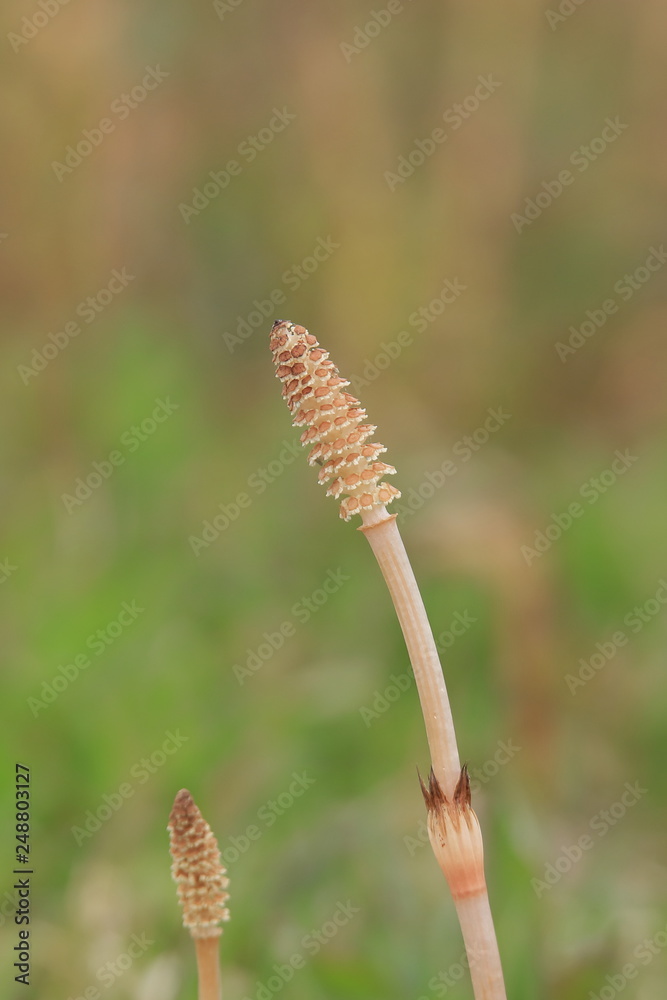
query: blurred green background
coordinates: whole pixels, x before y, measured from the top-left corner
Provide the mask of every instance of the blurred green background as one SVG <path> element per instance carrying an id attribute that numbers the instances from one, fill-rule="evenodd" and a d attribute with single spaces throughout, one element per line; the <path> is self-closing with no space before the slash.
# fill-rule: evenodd
<path id="1" fill-rule="evenodd" d="M 194 958 L 170 878 L 166 823 L 175 792 L 187 786 L 216 832 L 229 868 L 232 918 L 221 941 L 226 998 L 365 998 L 472 997 L 454 910 L 425 838 L 416 768 L 429 769 L 422 722 L 400 631 L 369 547 L 315 483 L 273 376 L 267 335 L 274 318 L 289 318 L 314 332 L 357 388 L 398 471 L 400 521 L 442 653 L 462 754 L 477 775 L 474 802 L 485 832 L 488 879 L 510 998 L 566 1000 L 627 993 L 642 1000 L 663 998 L 667 949 L 665 810 L 666 468 L 664 227 L 667 161 L 664 126 L 667 13 L 658 0 L 557 2 L 262 3 L 246 0 L 202 4 L 10 1 L 3 6 L 1 287 L 7 327 L 2 368 L 2 640 L 3 652 L 2 997 L 173 999 L 196 996 Z M 13 983 L 13 768 L 18 761 L 32 768 L 33 986 Z M 269 979 L 296 954 L 306 961 L 289 982 Z M 341 583 L 323 604 L 316 593 L 330 573 Z M 287 622 L 294 632 L 275 650 L 269 640 Z M 124 960 L 134 936 L 145 943 L 138 958 Z M 449 458 L 457 468 L 441 486 L 438 471 Z M 485 432 L 489 409 L 508 415 Z M 334 925 L 341 904 L 359 911 Z"/>

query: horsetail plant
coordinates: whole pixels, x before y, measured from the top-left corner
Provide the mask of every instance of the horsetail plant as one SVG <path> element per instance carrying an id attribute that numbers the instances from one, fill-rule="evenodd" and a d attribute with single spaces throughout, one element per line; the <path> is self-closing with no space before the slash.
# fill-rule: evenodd
<path id="1" fill-rule="evenodd" d="M 189 791 L 182 789 L 176 796 L 169 819 L 170 851 L 173 862 L 171 871 L 175 882 L 182 911 L 183 924 L 189 931 L 195 943 L 198 972 L 198 1000 L 220 1000 L 221 989 L 218 940 L 222 933 L 221 923 L 229 919 L 229 913 L 226 907 L 228 882 L 216 839 L 211 829 L 202 816 Z"/>
<path id="2" fill-rule="evenodd" d="M 476 1000 L 507 1000 L 484 874 L 482 835 L 477 817 L 472 808 L 467 768 L 461 768 L 449 699 L 435 642 L 418 587 L 394 515 L 387 512 L 387 505 L 401 493 L 383 478 L 397 471 L 379 459 L 386 447 L 372 440 L 376 427 L 366 421 L 366 413 L 358 399 L 346 391 L 348 384 L 314 336 L 301 326 L 278 319 L 271 330 L 270 345 L 282 391 L 296 427 L 304 428 L 300 443 L 313 446 L 308 458 L 310 464 L 319 466 L 319 483 L 328 485 L 327 494 L 341 499 L 340 516 L 347 521 L 354 515 L 361 515 L 360 530 L 364 533 L 379 563 L 401 625 L 416 680 L 432 762 L 427 786 L 421 783 L 428 814 L 428 830 L 433 851 L 449 885 L 464 938 Z"/>

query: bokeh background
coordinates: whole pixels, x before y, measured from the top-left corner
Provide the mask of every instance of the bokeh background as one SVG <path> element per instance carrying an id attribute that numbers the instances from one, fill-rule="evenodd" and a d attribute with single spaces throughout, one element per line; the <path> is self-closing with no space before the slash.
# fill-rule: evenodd
<path id="1" fill-rule="evenodd" d="M 399 628 L 368 545 L 315 484 L 273 376 L 267 333 L 275 317 L 303 323 L 323 341 L 344 373 L 366 381 L 358 390 L 398 471 L 400 520 L 442 652 L 463 757 L 477 773 L 475 801 L 485 832 L 488 878 L 508 988 L 513 1000 L 664 996 L 667 950 L 665 827 L 665 601 L 666 295 L 661 259 L 667 174 L 664 122 L 667 13 L 659 0 L 540 3 L 528 0 L 321 4 L 248 0 L 200 4 L 8 1 L 2 11 L 3 198 L 0 278 L 6 323 L 2 370 L 2 644 L 3 652 L 2 997 L 182 1000 L 196 996 L 194 958 L 170 882 L 166 824 L 175 792 L 188 786 L 218 836 L 230 871 L 232 919 L 221 942 L 226 998 L 471 998 L 453 906 L 425 839 L 416 767 L 429 768 L 422 723 Z M 17 761 L 32 768 L 32 986 L 13 983 L 13 767 Z M 446 138 L 416 167 L 415 145 L 440 128 Z M 290 981 L 269 979 L 296 954 L 306 960 Z M 279 649 L 264 645 L 286 622 L 295 628 Z M 316 593 L 330 573 L 341 583 L 321 605 Z M 447 458 L 457 467 L 442 486 L 429 485 Z M 479 430 L 497 409 L 509 415 L 492 434 Z M 413 167 L 399 183 L 387 177 L 412 153 Z M 481 76 L 497 82 L 484 101 L 473 98 Z M 621 474 L 609 472 L 618 450 L 631 456 Z M 144 610 L 116 626 L 124 601 Z M 554 179 L 568 168 L 572 179 L 556 198 Z M 588 319 L 575 351 L 560 349 Z M 125 959 L 134 936 L 144 942 L 139 958 Z M 77 655 L 91 664 L 65 682 Z M 441 299 L 447 280 L 464 291 Z M 114 269 L 127 277 L 107 291 Z M 309 785 L 297 797 L 294 773 Z"/>

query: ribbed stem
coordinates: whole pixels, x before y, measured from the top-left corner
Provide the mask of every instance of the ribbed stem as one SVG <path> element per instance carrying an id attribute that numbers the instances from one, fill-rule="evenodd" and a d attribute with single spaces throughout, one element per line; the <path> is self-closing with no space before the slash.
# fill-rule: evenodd
<path id="1" fill-rule="evenodd" d="M 428 788 L 421 784 L 429 812 L 429 834 L 433 849 L 449 885 L 460 916 L 468 955 L 476 958 L 473 983 L 477 1000 L 505 1000 L 505 993 L 484 878 L 482 841 L 477 818 L 471 806 L 467 768 L 461 769 L 449 699 L 432 630 L 394 516 L 387 514 L 386 505 L 401 494 L 382 478 L 397 471 L 376 459 L 386 449 L 379 442 L 368 442 L 377 428 L 364 422 L 367 415 L 359 400 L 345 391 L 350 382 L 342 378 L 327 353 L 304 327 L 279 319 L 272 327 L 270 346 L 294 426 L 306 426 L 301 443 L 314 445 L 308 461 L 320 465 L 319 482 L 329 483 L 328 495 L 343 497 L 340 514 L 346 520 L 360 513 L 364 532 L 374 552 L 389 589 L 407 645 L 423 713 L 432 762 Z"/>
<path id="2" fill-rule="evenodd" d="M 437 650 L 422 598 L 397 525 L 395 515 L 389 515 L 384 507 L 376 506 L 370 511 L 362 513 L 362 530 L 370 543 L 389 589 L 405 639 L 419 694 L 432 761 L 432 768 L 428 790 L 422 785 L 429 812 L 429 834 L 434 852 L 450 887 L 461 926 L 476 1000 L 507 1000 L 498 948 L 483 871 L 483 846 L 477 818 L 470 805 L 470 792 L 467 769 L 461 770 L 450 704 Z"/>
<path id="3" fill-rule="evenodd" d="M 397 525 L 395 515 L 389 515 L 384 507 L 375 507 L 372 512 L 362 514 L 363 525 L 361 529 L 372 547 L 390 592 L 405 639 L 415 678 L 425 723 L 433 770 L 445 794 L 451 799 L 460 776 L 461 769 L 453 721 L 445 682 L 437 650 L 422 598 Z"/>
<path id="4" fill-rule="evenodd" d="M 221 987 L 219 953 L 219 935 L 211 937 L 195 938 L 198 973 L 198 1000 L 221 1000 Z"/>
<path id="5" fill-rule="evenodd" d="M 506 1000 L 506 994 L 501 963 L 489 901 L 488 894 L 486 890 L 474 896 L 455 901 L 456 908 L 468 957 L 475 1000 Z"/>

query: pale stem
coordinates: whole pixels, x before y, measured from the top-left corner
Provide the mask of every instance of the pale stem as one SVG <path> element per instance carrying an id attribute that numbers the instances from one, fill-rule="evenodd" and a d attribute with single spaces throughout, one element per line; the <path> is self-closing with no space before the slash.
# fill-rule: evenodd
<path id="1" fill-rule="evenodd" d="M 389 515 L 383 506 L 362 514 L 363 524 L 361 528 L 372 548 L 389 589 L 405 639 L 415 678 L 425 723 L 433 770 L 446 796 L 451 800 L 460 775 L 461 769 L 449 699 L 436 645 L 421 595 L 398 528 L 395 515 Z"/>
<path id="2" fill-rule="evenodd" d="M 454 799 L 454 791 L 461 775 L 461 769 L 449 699 L 435 642 L 421 595 L 398 528 L 395 515 L 389 515 L 385 507 L 375 507 L 362 514 L 362 530 L 370 543 L 389 589 L 405 639 L 415 678 L 424 718 L 434 774 L 442 790 L 451 804 Z M 475 1000 L 507 1000 L 497 942 L 485 882 L 479 892 L 460 898 L 456 887 L 451 885 L 470 966 Z M 472 854 L 464 867 L 472 873 L 475 859 Z M 483 866 L 480 835 L 478 862 Z"/>
<path id="3" fill-rule="evenodd" d="M 219 936 L 195 938 L 198 973 L 198 1000 L 221 1000 L 221 988 L 219 954 Z"/>
<path id="4" fill-rule="evenodd" d="M 493 921 L 489 903 L 488 895 L 485 891 L 474 896 L 455 901 L 456 908 L 468 957 L 475 1000 L 507 1000 L 501 963 Z"/>

